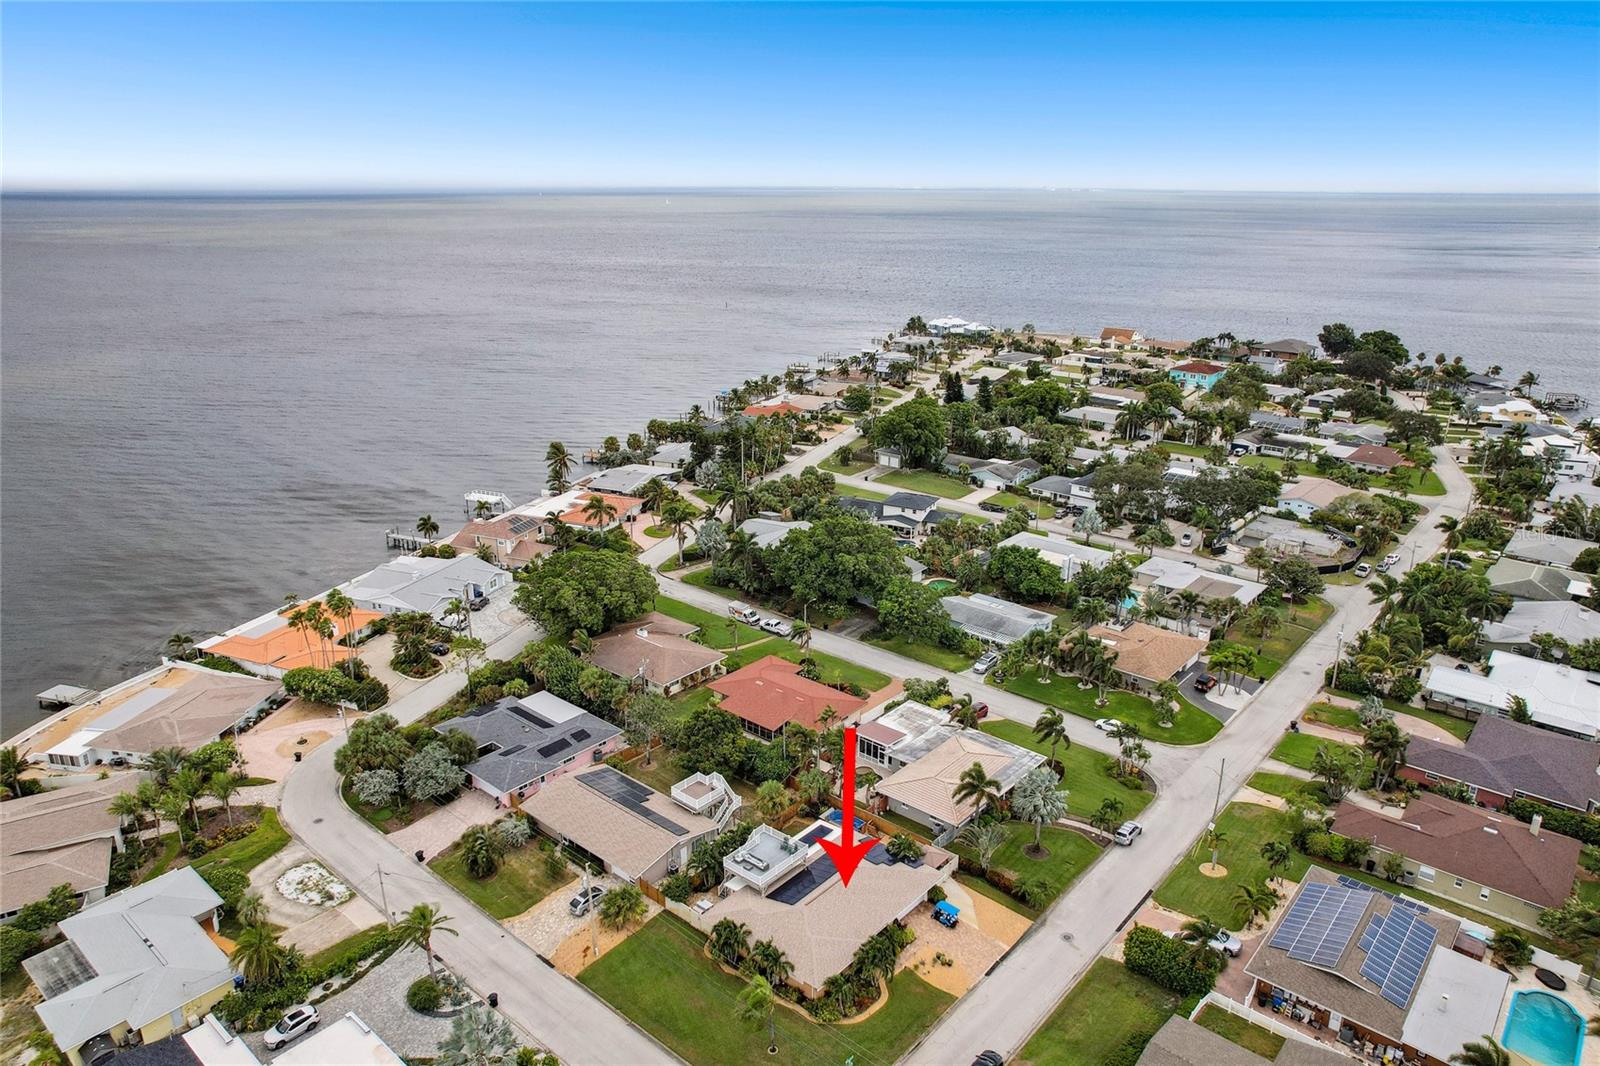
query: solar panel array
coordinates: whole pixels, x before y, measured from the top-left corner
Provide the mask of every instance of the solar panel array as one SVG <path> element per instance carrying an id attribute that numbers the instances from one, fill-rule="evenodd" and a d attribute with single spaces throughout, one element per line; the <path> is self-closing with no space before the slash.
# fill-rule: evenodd
<path id="1" fill-rule="evenodd" d="M 1369 901 L 1367 895 L 1342 886 L 1313 883 L 1303 889 L 1270 942 L 1270 946 L 1287 951 L 1291 958 L 1324 968 L 1334 967 L 1349 944 Z"/>
<path id="2" fill-rule="evenodd" d="M 1410 909 L 1398 908 L 1391 912 L 1379 931 L 1360 971 L 1361 975 L 1379 985 L 1382 997 L 1401 1009 L 1408 1003 L 1427 961 L 1437 935 L 1437 929 Z"/>
<path id="3" fill-rule="evenodd" d="M 570 740 L 566 738 L 560 738 L 538 747 L 539 754 L 545 758 L 550 758 L 572 746 Z"/>
<path id="4" fill-rule="evenodd" d="M 651 789 L 608 766 L 601 766 L 590 772 L 578 775 L 577 780 L 588 787 L 654 824 L 678 836 L 688 835 L 688 830 L 646 806 L 646 802 L 653 794 Z"/>
<path id="5" fill-rule="evenodd" d="M 1360 949 L 1365 952 L 1370 951 L 1373 944 L 1383 924 L 1384 918 L 1383 914 L 1374 914 L 1366 930 L 1363 934 L 1359 945 Z"/>
<path id="6" fill-rule="evenodd" d="M 1375 887 L 1341 874 L 1336 878 L 1339 884 L 1348 888 L 1381 894 L 1396 903 L 1411 909 L 1421 914 L 1429 913 L 1428 907 L 1414 900 Z"/>
<path id="7" fill-rule="evenodd" d="M 509 531 L 516 536 L 521 536 L 534 529 L 539 525 L 539 521 L 531 516 L 513 516 L 509 523 Z"/>

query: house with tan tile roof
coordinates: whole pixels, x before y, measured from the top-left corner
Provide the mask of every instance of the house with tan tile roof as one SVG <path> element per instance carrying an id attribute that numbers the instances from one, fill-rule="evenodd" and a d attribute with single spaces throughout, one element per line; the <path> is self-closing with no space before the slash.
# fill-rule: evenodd
<path id="1" fill-rule="evenodd" d="M 800 665 L 774 655 L 768 655 L 709 683 L 707 687 L 722 695 L 721 708 L 739 718 L 747 731 L 769 740 L 791 722 L 812 729 L 818 728 L 824 710 L 832 708 L 834 722 L 842 723 L 856 715 L 866 704 L 866 700 L 839 689 L 800 676 Z"/>
<path id="2" fill-rule="evenodd" d="M 1096 625 L 1088 631 L 1090 635 L 1112 650 L 1116 657 L 1115 667 L 1131 687 L 1148 690 L 1163 681 L 1167 681 L 1196 663 L 1207 646 L 1207 640 L 1136 621 L 1124 625 L 1106 624 Z"/>
<path id="3" fill-rule="evenodd" d="M 509 512 L 492 518 L 471 520 L 448 541 L 458 552 L 473 553 L 486 544 L 494 555 L 494 563 L 508 569 L 517 569 L 538 557 L 555 549 L 540 538 L 548 534 L 548 525 L 536 517 L 516 512 Z"/>
<path id="4" fill-rule="evenodd" d="M 254 673 L 277 678 L 289 670 L 307 666 L 325 668 L 344 661 L 356 654 L 356 649 L 343 641 L 352 633 L 358 640 L 383 613 L 357 607 L 352 610 L 346 629 L 346 619 L 329 616 L 328 620 L 333 627 L 333 641 L 325 641 L 317 635 L 291 626 L 288 616 L 302 604 L 264 615 L 199 645 L 202 651 L 231 659 Z"/>
<path id="5" fill-rule="evenodd" d="M 66 884 L 87 904 L 104 897 L 108 882 L 111 855 L 124 849 L 123 820 L 105 809 L 118 792 L 135 789 L 145 775 L 134 772 L 17 798 L 0 804 L 0 896 L 0 924 L 10 920 L 22 906 L 43 899 L 55 885 Z"/>
<path id="6" fill-rule="evenodd" d="M 721 674 L 724 654 L 687 638 L 699 631 L 699 626 L 651 611 L 641 618 L 617 627 L 595 638 L 587 658 L 592 664 L 630 683 L 639 682 L 652 691 L 671 696 Z"/>
<path id="7" fill-rule="evenodd" d="M 1032 769 L 1045 763 L 1045 756 L 978 730 L 962 730 L 874 786 L 874 793 L 886 800 L 888 809 L 931 828 L 937 835 L 962 827 L 978 813 L 971 800 L 957 801 L 952 797 L 963 773 L 976 763 L 1000 783 L 999 794 L 1005 795 Z"/>
<path id="8" fill-rule="evenodd" d="M 1399 817 L 1390 817 L 1344 801 L 1338 808 L 1332 830 L 1347 837 L 1370 840 L 1374 848 L 1366 863 L 1372 869 L 1380 869 L 1386 855 L 1400 855 L 1405 865 L 1404 882 L 1530 929 L 1543 909 L 1560 905 L 1572 894 L 1582 845 L 1576 840 L 1505 815 L 1424 792 L 1417 795 Z"/>

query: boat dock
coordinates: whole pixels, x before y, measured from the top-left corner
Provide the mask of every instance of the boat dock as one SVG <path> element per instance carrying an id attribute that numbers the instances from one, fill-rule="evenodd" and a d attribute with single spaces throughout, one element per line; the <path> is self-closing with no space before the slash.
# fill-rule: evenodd
<path id="1" fill-rule="evenodd" d="M 96 690 L 65 684 L 59 684 L 37 694 L 38 705 L 45 709 L 61 709 L 87 700 L 96 695 Z"/>

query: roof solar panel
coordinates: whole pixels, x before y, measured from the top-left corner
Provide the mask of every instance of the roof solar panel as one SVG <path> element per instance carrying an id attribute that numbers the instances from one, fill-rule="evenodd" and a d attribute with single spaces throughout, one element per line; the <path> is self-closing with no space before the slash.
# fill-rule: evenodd
<path id="1" fill-rule="evenodd" d="M 509 523 L 509 529 L 512 534 L 520 536 L 536 528 L 539 524 L 537 519 L 527 516 L 514 516 Z"/>
<path id="2" fill-rule="evenodd" d="M 1349 888 L 1380 894 L 1397 903 L 1422 914 L 1429 913 L 1429 908 L 1417 901 L 1375 887 L 1341 874 L 1337 879 L 1339 884 Z"/>
<path id="3" fill-rule="evenodd" d="M 1291 958 L 1325 968 L 1335 966 L 1349 944 L 1370 899 L 1367 894 L 1336 885 L 1310 884 L 1303 890 L 1270 942 L 1270 946 L 1287 951 Z"/>
<path id="4" fill-rule="evenodd" d="M 678 836 L 688 835 L 688 830 L 647 806 L 646 801 L 654 794 L 651 789 L 608 766 L 602 766 L 578 776 L 578 781 L 648 821 Z"/>
<path id="5" fill-rule="evenodd" d="M 561 738 L 544 745 L 538 748 L 539 754 L 546 758 L 550 758 L 571 747 L 572 745 L 571 741 L 566 738 Z"/>
<path id="6" fill-rule="evenodd" d="M 1391 912 L 1378 934 L 1360 971 L 1361 975 L 1378 985 L 1383 998 L 1404 1010 L 1423 971 L 1437 935 L 1437 929 L 1409 908 L 1397 908 Z"/>
<path id="7" fill-rule="evenodd" d="M 580 728 L 573 731 L 570 738 L 576 741 L 583 741 L 588 739 L 592 736 L 589 730 Z"/>
<path id="8" fill-rule="evenodd" d="M 526 745 L 520 744 L 516 744 L 497 753 L 503 757 L 508 757 L 525 750 Z"/>
<path id="9" fill-rule="evenodd" d="M 830 856 L 825 855 L 817 861 L 805 867 L 771 893 L 766 897 L 782 903 L 792 905 L 801 901 L 827 881 L 838 871 Z"/>
<path id="10" fill-rule="evenodd" d="M 1359 944 L 1361 951 L 1370 951 L 1377 936 L 1382 927 L 1384 919 L 1383 914 L 1374 914 Z"/>

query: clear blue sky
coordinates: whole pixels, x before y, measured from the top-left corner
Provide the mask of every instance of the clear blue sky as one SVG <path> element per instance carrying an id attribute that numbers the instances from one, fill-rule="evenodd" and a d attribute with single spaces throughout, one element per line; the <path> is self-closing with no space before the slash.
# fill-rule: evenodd
<path id="1" fill-rule="evenodd" d="M 233 188 L 268 189 L 766 185 L 989 186 L 1335 190 L 1590 191 L 1600 183 L 1600 4 L 1377 7 L 1353 4 L 558 6 L 488 5 L 8 4 L 3 5 L 4 174 L 7 188 Z"/>

